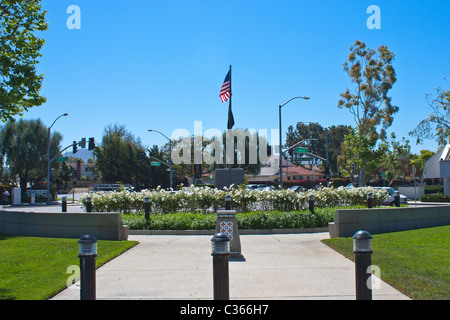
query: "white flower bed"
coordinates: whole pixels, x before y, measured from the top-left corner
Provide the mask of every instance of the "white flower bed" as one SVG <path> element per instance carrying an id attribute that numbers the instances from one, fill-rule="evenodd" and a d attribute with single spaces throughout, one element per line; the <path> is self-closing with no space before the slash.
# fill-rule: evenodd
<path id="1" fill-rule="evenodd" d="M 290 211 L 308 208 L 308 194 L 314 194 L 316 207 L 327 207 L 361 205 L 367 205 L 367 195 L 372 192 L 374 206 L 379 206 L 388 195 L 385 190 L 370 187 L 354 188 L 345 188 L 321 187 L 316 190 L 310 190 L 303 192 L 295 192 L 289 189 L 277 190 L 251 190 L 243 188 L 234 188 L 222 190 L 205 187 L 184 187 L 178 191 L 168 191 L 159 187 L 154 191 L 145 190 L 138 192 L 131 191 L 101 192 L 84 194 L 79 198 L 86 207 L 86 197 L 92 197 L 92 211 L 99 212 L 130 212 L 134 210 L 144 210 L 144 198 L 148 196 L 150 200 L 150 210 L 154 213 L 169 213 L 179 211 L 214 211 L 225 205 L 225 194 L 231 194 L 233 208 L 243 212 L 257 210 L 269 210 Z"/>

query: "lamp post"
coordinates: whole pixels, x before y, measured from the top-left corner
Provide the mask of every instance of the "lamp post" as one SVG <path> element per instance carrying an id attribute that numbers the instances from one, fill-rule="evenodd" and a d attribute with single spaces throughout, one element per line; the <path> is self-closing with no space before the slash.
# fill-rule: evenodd
<path id="1" fill-rule="evenodd" d="M 173 177 L 172 160 L 172 140 L 170 139 L 165 135 L 159 131 L 150 129 L 147 131 L 152 132 L 156 132 L 160 134 L 166 138 L 169 142 L 169 147 L 170 159 L 169 163 L 170 173 L 170 188 L 172 188 L 173 184 Z"/>
<path id="2" fill-rule="evenodd" d="M 372 300 L 372 288 L 371 283 L 369 286 L 369 282 L 371 279 L 371 261 L 372 247 L 371 243 L 372 237 L 368 231 L 360 230 L 353 235 L 353 250 L 355 254 L 355 268 L 356 290 L 356 300 Z"/>
<path id="3" fill-rule="evenodd" d="M 282 167 L 282 162 L 283 158 L 282 153 L 282 135 L 281 116 L 281 110 L 283 106 L 284 106 L 291 101 L 295 99 L 301 98 L 302 99 L 307 100 L 310 98 L 308 97 L 296 97 L 292 98 L 283 104 L 281 105 L 279 105 L 279 156 L 279 164 L 280 184 L 282 189 L 283 187 Z"/>
<path id="4" fill-rule="evenodd" d="M 51 158 L 50 153 L 51 131 L 52 126 L 55 124 L 58 119 L 64 116 L 68 116 L 68 113 L 65 113 L 56 118 L 52 124 L 48 129 L 48 150 L 47 157 L 48 161 L 47 166 L 47 204 L 51 203 L 50 202 L 50 179 L 51 181 L 50 174 L 50 166 Z"/>
<path id="5" fill-rule="evenodd" d="M 211 240 L 212 244 L 213 268 L 213 288 L 214 300 L 229 300 L 229 266 L 230 244 L 230 240 L 226 234 L 220 233 L 216 233 Z"/>
<path id="6" fill-rule="evenodd" d="M 79 248 L 80 268 L 80 281 L 81 287 L 80 296 L 80 300 L 96 300 L 96 280 L 95 267 L 97 252 L 97 239 L 92 235 L 88 234 L 83 236 L 78 240 Z"/>

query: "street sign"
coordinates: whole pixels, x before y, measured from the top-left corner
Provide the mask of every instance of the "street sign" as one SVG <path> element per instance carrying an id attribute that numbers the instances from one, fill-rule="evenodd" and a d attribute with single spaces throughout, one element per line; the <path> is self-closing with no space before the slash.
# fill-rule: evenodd
<path id="1" fill-rule="evenodd" d="M 297 158 L 297 160 L 304 161 L 312 161 L 313 159 L 313 157 L 299 157 L 301 158 Z"/>
<path id="2" fill-rule="evenodd" d="M 151 166 L 161 166 L 161 162 L 151 162 Z"/>
<path id="3" fill-rule="evenodd" d="M 303 147 L 297 147 L 296 150 L 297 153 L 307 153 L 308 151 L 308 149 Z"/>
<path id="4" fill-rule="evenodd" d="M 64 162 L 68 160 L 68 158 L 66 157 L 60 157 L 55 159 L 57 160 L 55 161 L 60 162 Z"/>

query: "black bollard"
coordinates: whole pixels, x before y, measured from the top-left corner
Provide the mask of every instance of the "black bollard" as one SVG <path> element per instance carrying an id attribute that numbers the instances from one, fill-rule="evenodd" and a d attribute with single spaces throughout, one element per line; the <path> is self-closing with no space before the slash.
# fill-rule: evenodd
<path id="1" fill-rule="evenodd" d="M 92 199 L 91 197 L 87 197 L 86 200 L 86 212 L 92 212 Z"/>
<path id="2" fill-rule="evenodd" d="M 78 240 L 79 246 L 80 270 L 80 282 L 81 288 L 80 295 L 80 300 L 96 300 L 96 269 L 97 243 L 97 239 L 93 236 L 88 234 L 83 236 Z"/>
<path id="3" fill-rule="evenodd" d="M 229 244 L 230 240 L 227 235 L 222 233 L 218 233 L 211 239 L 212 245 L 213 269 L 213 288 L 214 300 L 229 300 L 229 264 L 230 246 Z"/>
<path id="4" fill-rule="evenodd" d="M 231 210 L 231 195 L 227 194 L 225 196 L 225 210 Z"/>
<path id="5" fill-rule="evenodd" d="M 146 196 L 144 199 L 144 208 L 145 218 L 147 222 L 149 220 L 150 208 L 150 197 Z"/>
<path id="6" fill-rule="evenodd" d="M 62 197 L 62 212 L 67 212 L 67 197 L 63 196 L 65 197 Z"/>
<path id="7" fill-rule="evenodd" d="M 372 193 L 368 193 L 367 198 L 367 202 L 368 208 L 373 208 L 373 195 Z"/>
<path id="8" fill-rule="evenodd" d="M 394 203 L 396 207 L 400 207 L 400 195 L 399 191 L 395 191 L 394 194 Z"/>
<path id="9" fill-rule="evenodd" d="M 354 234 L 353 239 L 354 244 L 353 248 L 355 255 L 355 269 L 356 291 L 356 300 L 372 300 L 372 289 L 371 284 L 369 287 L 369 282 L 371 278 L 371 258 L 372 251 L 371 242 L 372 237 L 368 231 L 360 230 Z"/>
<path id="10" fill-rule="evenodd" d="M 309 194 L 308 196 L 309 210 L 310 212 L 314 214 L 314 194 Z"/>

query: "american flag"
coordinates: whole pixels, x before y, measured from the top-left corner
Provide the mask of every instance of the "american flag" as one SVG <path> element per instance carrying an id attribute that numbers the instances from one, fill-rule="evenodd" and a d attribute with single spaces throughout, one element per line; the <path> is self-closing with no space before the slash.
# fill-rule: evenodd
<path id="1" fill-rule="evenodd" d="M 226 76 L 223 84 L 221 88 L 220 95 L 222 102 L 226 102 L 229 98 L 231 95 L 231 86 L 230 75 L 230 71 L 229 71 Z"/>

